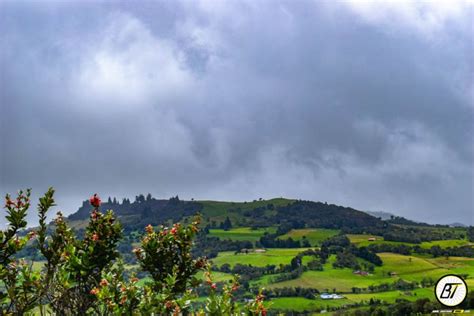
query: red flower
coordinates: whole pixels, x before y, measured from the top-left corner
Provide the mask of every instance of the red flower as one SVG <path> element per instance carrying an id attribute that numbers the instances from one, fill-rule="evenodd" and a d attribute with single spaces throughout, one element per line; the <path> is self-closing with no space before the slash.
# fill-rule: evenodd
<path id="1" fill-rule="evenodd" d="M 16 204 L 11 200 L 9 196 L 7 196 L 6 199 L 6 203 L 5 207 L 7 207 L 7 208 L 11 206 L 11 205 L 16 206 Z"/>
<path id="2" fill-rule="evenodd" d="M 150 224 L 148 224 L 145 229 L 148 234 L 149 234 L 153 233 L 153 226 Z"/>
<path id="3" fill-rule="evenodd" d="M 204 259 L 200 259 L 196 261 L 195 266 L 197 269 L 201 269 L 202 268 L 206 265 L 206 261 Z"/>
<path id="4" fill-rule="evenodd" d="M 99 239 L 99 235 L 96 233 L 95 232 L 92 236 L 92 240 L 94 241 L 98 241 Z"/>
<path id="5" fill-rule="evenodd" d="M 36 236 L 36 232 L 34 231 L 32 231 L 28 233 L 28 237 L 30 241 L 32 239 Z"/>
<path id="6" fill-rule="evenodd" d="M 90 292 L 90 294 L 95 295 L 97 295 L 99 291 L 97 288 L 93 288 Z"/>
<path id="7" fill-rule="evenodd" d="M 215 290 L 216 288 L 217 290 L 217 286 L 216 283 L 212 283 L 211 288 Z"/>
<path id="8" fill-rule="evenodd" d="M 90 203 L 93 207 L 98 208 L 101 204 L 101 200 L 97 193 L 95 194 L 89 199 Z"/>
<path id="9" fill-rule="evenodd" d="M 175 227 L 173 227 L 170 232 L 171 232 L 172 235 L 176 235 L 177 233 L 177 228 Z"/>
<path id="10" fill-rule="evenodd" d="M 91 218 L 92 220 L 96 220 L 98 218 L 99 214 L 96 210 L 93 210 L 91 214 Z"/>
<path id="11" fill-rule="evenodd" d="M 173 315 L 173 316 L 177 316 L 180 315 L 180 311 L 181 311 L 179 306 L 177 304 L 174 310 Z"/>
<path id="12" fill-rule="evenodd" d="M 136 254 L 140 254 L 142 250 L 140 249 L 142 248 L 137 248 L 139 247 L 135 248 L 131 251 Z"/>
<path id="13" fill-rule="evenodd" d="M 107 286 L 109 283 L 106 279 L 102 279 L 100 282 L 100 285 L 103 286 Z"/>

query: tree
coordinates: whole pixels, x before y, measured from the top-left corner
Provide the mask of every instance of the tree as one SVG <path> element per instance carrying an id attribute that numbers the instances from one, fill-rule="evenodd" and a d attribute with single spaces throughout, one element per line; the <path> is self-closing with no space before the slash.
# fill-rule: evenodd
<path id="1" fill-rule="evenodd" d="M 228 230 L 232 228 L 232 224 L 230 218 L 227 216 L 224 222 L 222 222 L 220 228 L 227 231 Z"/>
<path id="2" fill-rule="evenodd" d="M 467 230 L 467 237 L 470 242 L 474 242 L 474 226 L 469 226 Z"/>

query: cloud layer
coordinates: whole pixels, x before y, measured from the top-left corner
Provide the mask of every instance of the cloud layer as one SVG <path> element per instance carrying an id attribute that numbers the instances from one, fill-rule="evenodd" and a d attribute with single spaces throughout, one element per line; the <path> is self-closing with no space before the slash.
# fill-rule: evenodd
<path id="1" fill-rule="evenodd" d="M 0 159 L 0 192 L 11 192 L 23 187 L 31 187 L 38 193 L 51 185 L 57 187 L 60 206 L 70 213 L 92 192 L 120 197 L 149 192 L 162 198 L 178 194 L 184 198 L 242 200 L 280 196 L 327 201 L 366 210 L 391 212 L 418 220 L 447 223 L 457 221 L 473 224 L 474 135 L 472 5 L 467 2 L 389 2 L 375 7 L 373 2 L 275 1 L 201 1 L 121 3 L 48 3 L 6 1 L 0 4 L 0 138 L 2 149 Z"/>

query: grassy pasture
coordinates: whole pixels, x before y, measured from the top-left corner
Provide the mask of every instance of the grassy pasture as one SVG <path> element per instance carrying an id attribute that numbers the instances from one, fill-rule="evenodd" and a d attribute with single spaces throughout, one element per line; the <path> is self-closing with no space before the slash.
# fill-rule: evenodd
<path id="1" fill-rule="evenodd" d="M 310 248 L 273 248 L 271 249 L 266 249 L 266 252 L 262 253 L 254 253 L 242 254 L 244 253 L 234 254 L 236 253 L 231 251 L 225 252 L 220 252 L 217 257 L 212 259 L 212 261 L 215 265 L 220 266 L 225 263 L 228 263 L 231 267 L 238 263 L 256 266 L 264 266 L 273 264 L 277 266 L 281 264 L 289 264 L 292 258 L 302 251 L 309 249 Z"/>
<path id="2" fill-rule="evenodd" d="M 334 269 L 330 268 L 323 271 L 308 271 L 303 273 L 299 278 L 282 282 L 270 284 L 266 287 L 270 288 L 291 287 L 297 287 L 316 288 L 322 290 L 326 289 L 331 290 L 335 288 L 337 291 L 350 292 L 352 287 L 357 287 L 364 288 L 377 283 L 382 283 L 379 277 L 375 276 L 362 276 L 354 275 L 350 269 Z"/>
<path id="3" fill-rule="evenodd" d="M 439 267 L 445 269 L 449 269 L 450 273 L 457 274 L 468 274 L 470 279 L 469 280 L 474 280 L 474 258 L 458 257 L 440 257 L 436 258 L 427 258 L 426 260 Z"/>
<path id="4" fill-rule="evenodd" d="M 272 288 L 276 288 L 288 286 L 293 287 L 299 286 L 315 288 L 322 290 L 335 288 L 337 291 L 346 292 L 351 292 L 352 287 L 366 288 L 371 285 L 375 285 L 383 283 L 393 283 L 399 278 L 409 281 L 415 281 L 419 282 L 426 277 L 430 277 L 435 281 L 443 275 L 450 273 L 469 273 L 471 277 L 474 277 L 474 266 L 473 261 L 468 258 L 461 258 L 453 259 L 452 267 L 439 261 L 412 256 L 406 256 L 390 253 L 383 253 L 379 254 L 384 263 L 381 267 L 376 267 L 373 274 L 366 276 L 354 275 L 351 269 L 346 268 L 342 269 L 334 269 L 331 263 L 335 260 L 333 255 L 325 265 L 323 271 L 309 271 L 305 272 L 297 279 L 272 284 L 268 284 L 267 287 Z M 389 272 L 395 272 L 397 276 L 390 276 Z"/>
<path id="5" fill-rule="evenodd" d="M 398 245 L 402 244 L 413 245 L 415 244 L 404 243 L 406 242 L 385 241 L 383 237 L 381 236 L 372 235 L 364 234 L 347 234 L 346 236 L 349 238 L 350 242 L 360 247 L 365 246 L 367 246 L 373 244 L 391 244 Z M 369 241 L 368 239 L 370 238 L 374 238 L 377 240 L 373 241 Z"/>
<path id="6" fill-rule="evenodd" d="M 367 246 L 373 244 L 389 244 L 396 245 L 405 244 L 411 246 L 413 246 L 417 244 L 403 242 L 389 241 L 385 241 L 383 237 L 381 236 L 362 234 L 348 234 L 347 236 L 352 243 L 360 247 L 363 246 Z M 459 247 L 469 245 L 474 245 L 474 244 L 470 242 L 466 239 L 450 239 L 448 240 L 439 240 L 428 242 L 423 242 L 418 245 L 423 248 L 428 249 L 434 246 L 440 246 L 441 248 L 454 247 Z M 376 238 L 376 241 L 369 241 L 368 238 Z"/>
<path id="7" fill-rule="evenodd" d="M 347 299 L 329 300 L 323 300 L 319 298 L 313 299 L 309 299 L 301 297 L 281 297 L 279 298 L 274 298 L 269 301 L 270 309 L 274 310 L 287 311 L 297 311 L 295 312 L 310 311 L 320 309 L 324 309 L 328 307 L 337 307 L 347 305 L 353 302 Z"/>
<path id="8" fill-rule="evenodd" d="M 433 290 L 429 288 L 422 288 L 411 291 L 392 291 L 377 293 L 347 294 L 344 295 L 345 299 L 333 300 L 323 300 L 319 298 L 314 299 L 310 299 L 299 297 L 288 297 L 274 298 L 269 301 L 271 303 L 270 308 L 275 310 L 288 311 L 292 310 L 297 312 L 308 311 L 312 311 L 324 309 L 328 307 L 337 307 L 349 305 L 356 303 L 367 302 L 372 298 L 381 300 L 387 303 L 393 303 L 398 299 L 403 299 L 413 301 L 423 298 L 428 298 L 433 301 L 434 297 Z"/>
<path id="9" fill-rule="evenodd" d="M 428 298 L 431 300 L 435 299 L 434 296 L 434 292 L 432 288 L 421 288 L 411 291 L 391 291 L 375 293 L 348 294 L 344 296 L 352 302 L 368 302 L 372 298 L 381 300 L 387 303 L 394 303 L 398 299 L 403 299 L 411 301 L 415 301 L 422 298 Z"/>
<path id="10" fill-rule="evenodd" d="M 332 229 L 314 228 L 309 228 L 307 229 L 294 229 L 289 232 L 285 235 L 279 236 L 279 239 L 284 239 L 291 238 L 295 240 L 302 240 L 304 236 L 309 241 L 312 246 L 319 245 L 326 239 L 338 234 L 339 230 Z"/>
<path id="11" fill-rule="evenodd" d="M 206 200 L 200 201 L 196 201 L 203 205 L 203 211 L 202 209 L 203 218 L 209 218 L 216 221 L 223 221 L 228 216 L 231 220 L 234 223 L 238 222 L 243 216 L 242 212 L 252 210 L 259 207 L 264 207 L 272 203 L 275 207 L 281 206 L 285 206 L 293 202 L 295 200 L 280 198 L 273 198 L 275 199 L 257 201 L 247 202 L 233 202 L 211 201 Z M 268 212 L 273 212 L 269 210 Z"/>
<path id="12" fill-rule="evenodd" d="M 440 246 L 441 248 L 454 247 L 460 247 L 470 245 L 474 245 L 474 244 L 470 242 L 466 239 L 452 239 L 448 240 L 440 240 L 428 242 L 423 242 L 419 245 L 423 248 L 427 249 L 432 247 L 433 246 Z"/>
<path id="13" fill-rule="evenodd" d="M 237 228 L 233 228 L 227 231 L 220 229 L 209 229 L 209 236 L 216 237 L 220 239 L 224 240 L 228 239 L 238 241 L 249 241 L 254 242 L 259 240 L 261 236 L 263 236 L 266 232 L 270 233 L 274 233 L 277 229 L 274 227 L 262 228 L 256 229 L 252 229 L 249 227 L 241 227 Z"/>
<path id="14" fill-rule="evenodd" d="M 216 271 L 212 271 L 212 280 L 215 282 L 227 282 L 232 280 L 233 278 L 232 274 L 225 273 Z M 203 279 L 204 281 L 204 273 L 203 271 L 196 273 L 196 277 L 199 279 Z"/>

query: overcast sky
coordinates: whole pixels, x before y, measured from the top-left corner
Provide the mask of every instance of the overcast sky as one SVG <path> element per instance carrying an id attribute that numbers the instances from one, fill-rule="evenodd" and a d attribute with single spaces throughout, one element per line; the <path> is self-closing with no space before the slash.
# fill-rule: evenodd
<path id="1" fill-rule="evenodd" d="M 187 199 L 251 200 L 259 198 L 285 197 L 325 201 L 364 210 L 385 211 L 426 222 L 474 224 L 474 200 L 473 3 L 460 1 L 384 1 L 378 2 L 342 1 L 131 1 L 127 2 L 69 1 L 54 2 L 26 1 L 0 1 L 0 194 L 31 186 L 37 195 L 54 185 L 60 209 L 67 213 L 74 212 L 91 193 L 98 192 L 101 196 L 132 197 L 139 193 L 152 193 L 155 197 L 167 198 L 176 194 Z"/>

